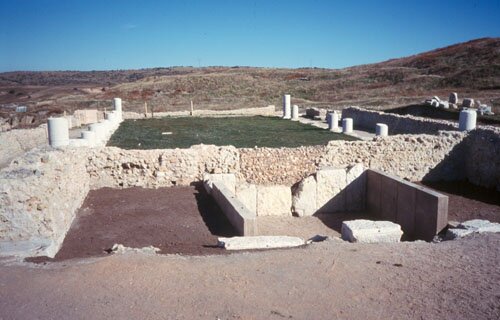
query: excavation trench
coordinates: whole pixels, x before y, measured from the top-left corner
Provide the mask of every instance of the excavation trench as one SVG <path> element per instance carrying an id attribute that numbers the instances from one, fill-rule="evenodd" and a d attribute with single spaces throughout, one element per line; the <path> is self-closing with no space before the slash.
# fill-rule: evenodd
<path id="1" fill-rule="evenodd" d="M 60 249 L 54 258 L 40 257 L 26 258 L 31 262 L 61 261 L 78 258 L 102 257 L 109 255 L 114 244 L 121 244 L 126 247 L 139 248 L 152 246 L 160 249 L 159 254 L 208 255 L 228 254 L 231 253 L 217 246 L 217 238 L 237 236 L 238 234 L 216 203 L 200 184 L 190 186 L 149 189 L 136 187 L 123 189 L 105 188 L 90 191 L 71 226 Z M 342 221 L 351 219 L 368 218 L 364 213 L 349 213 L 321 214 L 316 216 L 296 218 L 298 217 L 268 216 L 258 217 L 259 235 L 287 235 L 308 239 L 317 235 L 333 237 L 339 237 Z"/>

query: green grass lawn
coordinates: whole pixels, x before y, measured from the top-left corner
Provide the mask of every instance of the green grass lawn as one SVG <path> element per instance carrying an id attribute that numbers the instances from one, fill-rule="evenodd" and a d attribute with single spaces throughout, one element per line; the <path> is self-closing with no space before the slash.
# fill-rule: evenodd
<path id="1" fill-rule="evenodd" d="M 198 144 L 231 145 L 241 148 L 248 147 L 294 147 L 310 145 L 322 145 L 331 140 L 357 140 L 352 137 L 311 126 L 274 117 L 233 117 L 219 118 L 189 117 L 153 119 L 127 120 L 122 123 L 108 142 L 108 146 L 114 146 L 126 149 L 147 149 L 186 148 Z M 169 132 L 173 134 L 162 134 Z"/>

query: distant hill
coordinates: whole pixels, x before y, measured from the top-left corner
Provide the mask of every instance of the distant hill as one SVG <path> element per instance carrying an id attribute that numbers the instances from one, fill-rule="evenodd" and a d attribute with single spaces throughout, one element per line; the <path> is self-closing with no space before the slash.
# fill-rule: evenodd
<path id="1" fill-rule="evenodd" d="M 500 38 L 485 38 L 462 43 L 407 57 L 341 69 L 304 68 L 300 69 L 282 69 L 243 67 L 206 67 L 202 68 L 182 67 L 108 71 L 14 72 L 0 73 L 0 104 L 15 103 L 41 108 L 48 107 L 59 110 L 71 110 L 79 108 L 99 108 L 110 107 L 109 99 L 120 95 L 125 101 L 124 108 L 131 110 L 142 111 L 144 102 L 160 111 L 189 109 L 189 100 L 194 100 L 195 108 L 212 109 L 226 109 L 264 106 L 270 104 L 280 105 L 282 93 L 292 93 L 292 103 L 304 106 L 340 107 L 348 105 L 357 105 L 383 109 L 417 103 L 428 97 L 436 95 L 446 98 L 451 91 L 459 92 L 459 98 L 472 97 L 492 105 L 500 113 Z"/>

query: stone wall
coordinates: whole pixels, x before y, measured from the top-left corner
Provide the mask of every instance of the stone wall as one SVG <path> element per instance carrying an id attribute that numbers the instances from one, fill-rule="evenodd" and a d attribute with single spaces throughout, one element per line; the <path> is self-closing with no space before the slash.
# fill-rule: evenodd
<path id="1" fill-rule="evenodd" d="M 320 167 L 325 166 L 341 167 L 361 163 L 366 168 L 378 169 L 412 181 L 419 181 L 425 178 L 429 180 L 453 180 L 465 178 L 463 153 L 465 148 L 461 143 L 467 133 L 453 132 L 442 132 L 437 135 L 401 135 L 375 139 L 371 141 L 332 141 L 326 146 L 317 146 L 294 148 L 263 148 L 239 149 L 240 155 L 240 178 L 251 183 L 292 185 L 313 173 Z"/>
<path id="2" fill-rule="evenodd" d="M 266 107 L 250 108 L 227 110 L 196 110 L 196 106 L 193 112 L 192 116 L 208 116 L 212 117 L 223 116 L 259 116 L 257 115 L 266 116 L 272 116 L 276 115 L 275 107 L 274 105 L 270 105 Z M 185 111 L 161 112 L 154 112 L 154 117 L 158 118 L 170 116 L 176 117 L 187 116 L 191 115 L 190 109 Z M 123 112 L 124 119 L 134 119 L 151 118 L 152 116 L 151 111 L 148 109 L 148 113 L 145 117 L 144 113 L 128 112 Z"/>
<path id="3" fill-rule="evenodd" d="M 138 150 L 126 150 L 110 147 L 91 150 L 88 159 L 87 169 L 91 179 L 91 188 L 96 189 L 104 187 L 127 187 L 138 186 L 151 188 L 166 187 L 177 185 L 188 185 L 193 182 L 202 180 L 204 173 L 237 173 L 239 169 L 239 154 L 237 149 L 231 146 L 221 147 L 210 145 L 198 145 L 187 149 Z"/>
<path id="4" fill-rule="evenodd" d="M 80 110 L 76 110 L 72 116 L 75 118 L 75 123 L 79 124 L 78 125 L 78 126 L 88 124 L 96 123 L 104 119 L 104 112 L 94 109 L 78 109 Z M 70 124 L 70 128 L 75 126 L 77 125 L 71 126 Z"/>
<path id="5" fill-rule="evenodd" d="M 0 251 L 2 255 L 19 255 L 23 256 L 42 255 L 53 257 L 58 250 L 75 216 L 76 211 L 81 205 L 89 190 L 89 176 L 86 171 L 85 163 L 87 159 L 85 150 L 57 150 L 46 147 L 42 149 L 35 149 L 26 154 L 21 158 L 14 160 L 10 166 L 0 171 Z"/>
<path id="6" fill-rule="evenodd" d="M 299 181 L 305 177 L 315 172 L 318 166 L 320 157 L 326 152 L 326 146 L 307 146 L 309 147 L 289 148 L 249 148 L 239 149 L 240 155 L 240 174 L 239 178 L 251 183 L 260 184 L 272 184 L 291 185 Z"/>
<path id="7" fill-rule="evenodd" d="M 229 146 L 200 145 L 185 149 L 143 150 L 124 150 L 112 147 L 90 149 L 86 148 L 57 150 L 46 147 L 34 150 L 15 160 L 0 172 L 0 252 L 22 252 L 26 254 L 55 254 L 78 209 L 90 188 L 113 187 L 117 188 L 139 186 L 151 188 L 190 184 L 202 180 L 205 173 L 233 173 L 237 178 L 234 187 L 237 196 L 248 209 L 260 215 L 280 214 L 290 216 L 292 204 L 297 214 L 306 215 L 324 208 L 328 211 L 337 210 L 338 201 L 347 208 L 357 200 L 346 198 L 353 193 L 342 188 L 352 185 L 350 170 L 340 172 L 337 168 L 344 168 L 359 164 L 353 168 L 377 169 L 410 181 L 431 180 L 458 180 L 468 178 L 471 182 L 487 187 L 500 187 L 500 133 L 498 128 L 482 128 L 469 132 L 440 132 L 436 135 L 398 135 L 366 141 L 331 141 L 328 145 L 296 148 L 253 148 L 239 149 Z M 314 207 L 301 207 L 301 200 L 309 194 L 316 198 Z M 318 185 L 332 185 L 338 182 L 332 194 L 318 190 Z M 291 199 L 296 195 L 299 199 Z"/>
<path id="8" fill-rule="evenodd" d="M 417 239 L 431 241 L 437 233 L 441 232 L 445 228 L 448 223 L 448 197 L 425 187 L 408 182 L 398 177 L 374 170 L 366 170 L 366 208 L 369 214 L 379 220 L 389 221 L 394 222 L 400 225 L 405 235 L 409 239 Z"/>
<path id="9" fill-rule="evenodd" d="M 454 131 L 458 129 L 458 123 L 454 123 L 449 121 L 432 119 L 407 115 L 401 115 L 385 113 L 384 112 L 368 110 L 356 107 L 350 107 L 342 110 L 342 118 L 353 118 L 354 126 L 356 128 L 362 128 L 375 131 L 376 123 L 383 123 L 389 126 L 389 135 L 400 134 L 436 134 L 438 131 L 443 130 Z"/>
<path id="10" fill-rule="evenodd" d="M 0 168 L 6 167 L 13 159 L 34 148 L 42 145 L 47 144 L 47 126 L 45 124 L 33 129 L 19 129 L 3 132 L 0 133 Z"/>
<path id="11" fill-rule="evenodd" d="M 491 187 L 497 186 L 500 178 L 498 156 L 500 146 L 497 134 L 493 131 L 479 131 L 470 133 L 454 132 L 441 132 L 437 135 L 401 135 L 377 138 L 371 141 L 332 141 L 326 146 L 316 146 L 293 148 L 253 148 L 237 149 L 233 147 L 221 147 L 204 145 L 194 146 L 188 149 L 142 150 L 124 150 L 116 148 L 91 149 L 87 169 L 91 176 L 91 188 L 140 186 L 153 188 L 176 185 L 186 185 L 202 179 L 204 173 L 235 173 L 239 180 L 258 185 L 282 185 L 291 186 L 325 166 L 336 167 L 343 167 L 361 163 L 364 168 L 376 169 L 412 181 L 461 180 L 467 178 L 480 185 Z"/>
<path id="12" fill-rule="evenodd" d="M 500 128 L 490 127 L 484 127 L 470 132 L 466 139 L 466 151 L 464 156 L 465 162 L 465 170 L 468 180 L 474 184 L 487 187 L 496 187 L 499 192 L 500 190 Z"/>
<path id="13" fill-rule="evenodd" d="M 376 138 L 372 141 L 357 141 L 353 142 L 341 141 L 331 141 L 326 148 L 326 152 L 319 161 L 320 165 L 331 166 L 349 165 L 355 163 L 362 163 L 365 168 L 376 169 L 412 181 L 427 180 L 431 181 L 444 180 L 460 180 L 466 177 L 464 172 L 465 162 L 464 156 L 465 152 L 465 145 L 460 143 L 466 138 L 466 133 L 454 132 L 441 132 L 437 135 L 400 135 L 381 138 Z"/>

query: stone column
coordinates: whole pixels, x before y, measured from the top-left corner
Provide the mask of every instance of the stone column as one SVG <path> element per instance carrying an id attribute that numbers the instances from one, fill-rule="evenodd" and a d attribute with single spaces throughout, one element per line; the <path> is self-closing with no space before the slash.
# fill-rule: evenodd
<path id="1" fill-rule="evenodd" d="M 118 113 L 117 115 L 116 111 L 113 111 L 106 113 L 106 119 L 110 121 L 111 130 L 115 130 L 119 125 L 119 122 L 120 124 Z"/>
<path id="2" fill-rule="evenodd" d="M 100 122 L 101 123 L 94 123 L 89 125 L 88 127 L 88 131 L 93 132 L 94 132 L 94 140 L 96 145 L 100 145 L 101 143 L 104 139 L 104 132 L 105 128 L 104 127 L 104 123 Z"/>
<path id="3" fill-rule="evenodd" d="M 96 144 L 96 136 L 95 132 L 91 131 L 82 131 L 81 134 L 81 138 L 85 141 L 86 145 L 90 147 L 94 147 Z"/>
<path id="4" fill-rule="evenodd" d="M 477 114 L 475 110 L 467 109 L 469 110 L 463 110 L 460 112 L 459 119 L 459 130 L 462 131 L 469 131 L 475 129 L 476 126 Z"/>
<path id="5" fill-rule="evenodd" d="M 294 121 L 298 121 L 299 119 L 299 109 L 298 105 L 293 105 L 292 110 L 292 119 L 290 120 Z"/>
<path id="6" fill-rule="evenodd" d="M 338 113 L 334 111 L 335 112 L 328 113 L 327 117 L 328 121 L 328 127 L 330 131 L 338 131 L 338 127 L 339 115 Z"/>
<path id="7" fill-rule="evenodd" d="M 47 126 L 48 133 L 49 145 L 53 147 L 60 147 L 69 145 L 69 133 L 68 122 L 66 118 L 48 118 L 47 123 L 48 121 L 48 128 Z"/>
<path id="8" fill-rule="evenodd" d="M 351 118 L 344 118 L 342 121 L 343 131 L 341 132 L 346 133 L 352 133 L 353 131 L 353 119 Z"/>
<path id="9" fill-rule="evenodd" d="M 290 119 L 291 117 L 291 97 L 289 94 L 285 94 L 283 97 L 283 119 Z"/>
<path id="10" fill-rule="evenodd" d="M 388 136 L 388 126 L 386 124 L 378 123 L 376 125 L 376 136 L 379 136 L 384 137 Z"/>
<path id="11" fill-rule="evenodd" d="M 118 121 L 121 122 L 122 120 L 122 102 L 121 98 L 114 98 L 113 101 L 114 105 L 114 109 L 116 112 L 118 117 Z"/>

